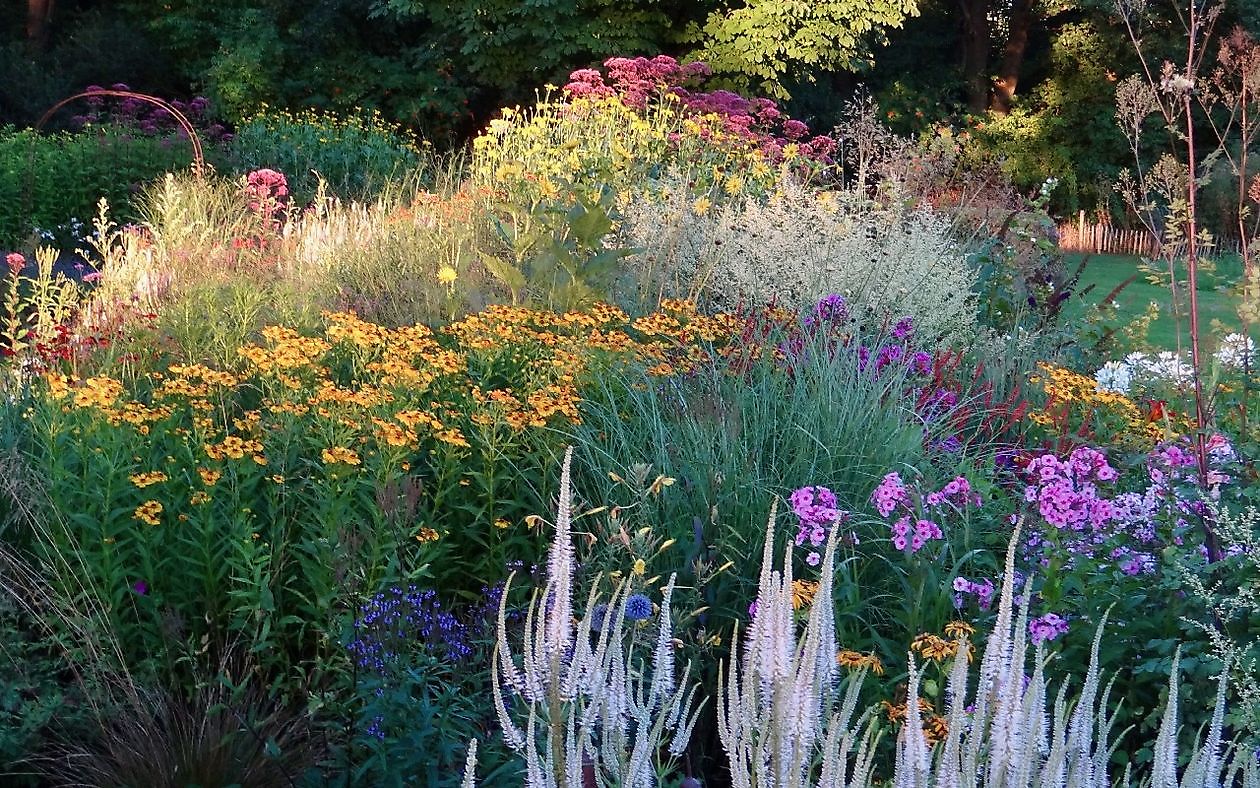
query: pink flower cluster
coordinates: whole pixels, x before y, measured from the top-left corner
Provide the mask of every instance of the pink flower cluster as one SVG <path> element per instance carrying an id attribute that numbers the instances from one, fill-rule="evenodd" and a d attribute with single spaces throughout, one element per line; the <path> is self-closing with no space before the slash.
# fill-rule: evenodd
<path id="1" fill-rule="evenodd" d="M 789 499 L 799 522 L 798 531 L 794 541 L 797 546 L 802 546 L 808 543 L 811 548 L 805 559 L 810 566 L 817 566 L 821 561 L 821 555 L 817 549 L 826 543 L 831 529 L 847 517 L 848 512 L 838 509 L 836 496 L 829 488 L 821 486 L 807 486 L 795 490 Z"/>
<path id="2" fill-rule="evenodd" d="M 1119 473 L 1108 464 L 1104 455 L 1091 447 L 1078 447 L 1065 461 L 1049 453 L 1031 460 L 1025 471 L 1032 481 L 1024 490 L 1025 501 L 1036 505 L 1038 513 L 1049 524 L 1060 530 L 1084 531 L 1088 529 L 1100 530 L 1115 517 L 1115 510 L 1110 501 L 1100 497 L 1097 483 L 1114 481 Z"/>
<path id="3" fill-rule="evenodd" d="M 1054 640 L 1068 631 L 1068 623 L 1065 618 L 1054 613 L 1048 613 L 1029 622 L 1029 629 L 1032 642 L 1037 645 Z"/>
<path id="4" fill-rule="evenodd" d="M 943 539 L 944 535 L 939 525 L 933 521 L 922 519 L 915 520 L 912 527 L 912 516 L 906 515 L 898 519 L 891 527 L 893 536 L 892 543 L 897 550 L 904 550 L 909 546 L 911 552 L 916 552 L 920 549 L 931 539 Z"/>
<path id="5" fill-rule="evenodd" d="M 960 476 L 950 481 L 939 490 L 924 495 L 908 487 L 897 472 L 892 472 L 884 476 L 871 495 L 871 502 L 880 516 L 886 519 L 897 513 L 901 514 L 891 526 L 892 544 L 898 551 L 908 548 L 915 553 L 930 541 L 945 538 L 939 523 L 916 512 L 914 504 L 916 500 L 929 510 L 936 510 L 938 516 L 942 507 L 948 505 L 959 510 L 973 505 L 978 507 L 982 505 L 982 498 L 973 491 L 968 479 Z"/>
<path id="6" fill-rule="evenodd" d="M 7 267 L 14 276 L 18 275 L 24 268 L 26 264 L 26 258 L 20 253 L 14 252 L 6 255 L 5 259 Z"/>
<path id="7" fill-rule="evenodd" d="M 668 94 L 675 95 L 689 112 L 698 115 L 718 115 L 722 120 L 721 131 L 754 142 L 770 160 L 780 161 L 785 145 L 794 144 L 805 158 L 828 163 L 837 145 L 836 139 L 823 135 L 806 140 L 809 130 L 806 124 L 785 115 L 772 100 L 764 98 L 749 99 L 726 90 L 698 92 L 683 86 L 699 84 L 713 72 L 701 61 L 682 64 L 670 56 L 659 55 L 652 58 L 640 57 L 633 58 L 615 57 L 604 61 L 608 82 L 599 70 L 587 68 L 572 72 L 563 92 L 574 98 L 618 96 L 628 106 L 643 110 L 653 98 Z"/>
<path id="8" fill-rule="evenodd" d="M 886 518 L 896 509 L 900 507 L 910 508 L 910 498 L 908 489 L 897 472 L 891 472 L 885 475 L 872 494 L 871 500 L 880 516 Z"/>
<path id="9" fill-rule="evenodd" d="M 1181 482 L 1197 483 L 1197 460 L 1188 438 L 1178 442 L 1165 444 L 1152 451 L 1148 458 L 1148 473 L 1152 483 L 1159 493 L 1168 494 L 1174 484 Z M 1236 461 L 1237 457 L 1231 442 L 1224 436 L 1216 432 L 1208 439 L 1206 445 L 1209 467 L 1207 475 L 1208 494 L 1214 499 L 1219 498 L 1221 486 L 1231 482 L 1231 477 L 1219 467 Z"/>
<path id="10" fill-rule="evenodd" d="M 284 210 L 289 196 L 289 189 L 285 175 L 268 167 L 250 172 L 247 176 L 246 195 L 249 199 L 249 210 L 258 213 L 275 217 Z"/>
<path id="11" fill-rule="evenodd" d="M 925 496 L 924 501 L 928 506 L 938 507 L 947 503 L 957 508 L 963 508 L 969 505 L 980 507 L 983 503 L 981 496 L 973 491 L 969 481 L 964 477 L 959 476 L 947 483 L 941 490 L 929 493 Z"/>
<path id="12" fill-rule="evenodd" d="M 95 95 L 85 101 L 89 108 L 86 113 L 73 116 L 70 121 L 78 130 L 90 124 L 110 124 L 127 128 L 146 136 L 155 136 L 173 133 L 186 138 L 186 133 L 167 109 L 139 98 Z M 176 99 L 169 100 L 167 104 L 184 115 L 203 137 L 213 142 L 229 142 L 233 136 L 222 124 L 210 122 L 210 101 L 202 96 L 197 96 L 186 102 Z M 126 83 L 116 83 L 109 86 L 109 90 L 134 92 Z M 83 91 L 88 92 L 106 90 L 101 85 L 89 85 Z"/>

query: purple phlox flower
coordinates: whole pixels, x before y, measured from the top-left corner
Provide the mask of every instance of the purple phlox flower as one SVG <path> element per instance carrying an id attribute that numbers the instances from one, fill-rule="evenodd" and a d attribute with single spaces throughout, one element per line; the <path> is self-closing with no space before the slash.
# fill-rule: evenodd
<path id="1" fill-rule="evenodd" d="M 149 587 L 145 580 L 141 579 L 136 581 L 132 586 L 133 592 L 141 596 L 147 595 Z"/>
<path id="2" fill-rule="evenodd" d="M 792 493 L 789 500 L 798 519 L 799 525 L 795 541 L 798 546 L 808 541 L 811 546 L 816 547 L 824 543 L 828 536 L 830 529 L 844 520 L 848 513 L 839 509 L 837 499 L 833 491 L 823 486 L 808 486 L 799 488 Z"/>
<path id="3" fill-rule="evenodd" d="M 892 338 L 898 341 L 904 341 L 912 334 L 914 330 L 912 317 L 902 317 L 895 325 L 892 331 Z"/>
<path id="4" fill-rule="evenodd" d="M 1048 613 L 1029 622 L 1029 629 L 1032 642 L 1037 645 L 1054 640 L 1068 631 L 1068 624 L 1067 619 L 1055 613 Z"/>

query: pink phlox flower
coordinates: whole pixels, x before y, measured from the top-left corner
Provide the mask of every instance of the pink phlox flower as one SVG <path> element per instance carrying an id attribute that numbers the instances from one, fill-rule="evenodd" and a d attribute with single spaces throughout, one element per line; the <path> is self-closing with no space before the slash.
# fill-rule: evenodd
<path id="1" fill-rule="evenodd" d="M 880 516 L 887 518 L 893 511 L 899 507 L 909 508 L 910 500 L 907 488 L 897 472 L 891 472 L 883 477 L 880 483 L 873 492 L 871 498 L 872 502 Z"/>

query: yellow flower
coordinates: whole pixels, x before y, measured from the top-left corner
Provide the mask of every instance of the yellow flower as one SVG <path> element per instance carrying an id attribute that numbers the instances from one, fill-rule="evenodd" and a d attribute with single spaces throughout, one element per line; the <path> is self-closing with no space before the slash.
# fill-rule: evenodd
<path id="1" fill-rule="evenodd" d="M 798 610 L 811 604 L 819 588 L 819 583 L 811 581 L 798 579 L 793 581 L 792 588 L 792 598 L 793 608 Z"/>
<path id="2" fill-rule="evenodd" d="M 499 518 L 494 521 L 494 526 L 499 529 L 508 529 L 511 525 L 509 521 L 503 518 Z"/>
<path id="3" fill-rule="evenodd" d="M 841 651 L 837 655 L 837 663 L 841 666 L 852 670 L 869 669 L 874 675 L 883 675 L 884 668 L 881 662 L 874 653 L 865 654 L 855 651 L 846 649 Z"/>
<path id="4" fill-rule="evenodd" d="M 957 643 L 948 641 L 934 634 L 928 633 L 922 633 L 912 641 L 911 649 L 921 654 L 924 658 L 936 661 L 942 661 L 955 655 L 957 648 Z"/>
<path id="5" fill-rule="evenodd" d="M 950 622 L 945 626 L 944 631 L 947 636 L 956 639 L 974 634 L 975 630 L 974 627 L 965 621 L 956 620 Z"/>
<path id="6" fill-rule="evenodd" d="M 437 278 L 440 283 L 449 287 L 453 287 L 458 277 L 457 271 L 451 266 L 446 265 L 438 269 Z"/>
<path id="7" fill-rule="evenodd" d="M 693 211 L 698 216 L 705 216 L 712 206 L 711 200 L 707 197 L 699 197 L 693 204 Z"/>
<path id="8" fill-rule="evenodd" d="M 632 573 L 639 576 L 645 574 L 646 566 L 644 559 L 636 559 L 633 565 Z"/>
<path id="9" fill-rule="evenodd" d="M 149 500 L 137 507 L 133 514 L 133 518 L 154 526 L 159 525 L 160 521 L 159 517 L 163 510 L 163 505 L 159 502 L 155 500 Z"/>
<path id="10" fill-rule="evenodd" d="M 416 536 L 416 540 L 422 543 L 426 543 L 435 541 L 439 538 L 439 534 L 432 527 L 422 527 Z"/>
<path id="11" fill-rule="evenodd" d="M 342 447 L 333 447 L 322 451 L 322 459 L 327 464 L 333 464 L 342 463 L 353 466 L 357 466 L 361 464 L 360 456 L 353 450 Z"/>
<path id="12" fill-rule="evenodd" d="M 166 473 L 160 471 L 156 471 L 129 475 L 129 479 L 137 488 L 144 488 L 151 485 L 167 481 L 169 478 Z"/>
<path id="13" fill-rule="evenodd" d="M 211 496 L 203 490 L 192 493 L 189 502 L 193 505 L 198 505 L 206 503 L 211 500 Z"/>
<path id="14" fill-rule="evenodd" d="M 205 486 L 211 486 L 215 485 L 222 475 L 220 471 L 208 469 L 203 467 L 198 467 L 197 471 L 201 478 Z"/>

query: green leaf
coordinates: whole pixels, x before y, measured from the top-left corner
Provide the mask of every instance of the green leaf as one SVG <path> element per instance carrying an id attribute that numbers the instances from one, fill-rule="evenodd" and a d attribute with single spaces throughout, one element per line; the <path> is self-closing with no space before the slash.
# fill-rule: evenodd
<path id="1" fill-rule="evenodd" d="M 515 299 L 527 284 L 525 275 L 510 263 L 483 251 L 480 255 L 481 261 L 488 271 L 511 290 Z"/>

